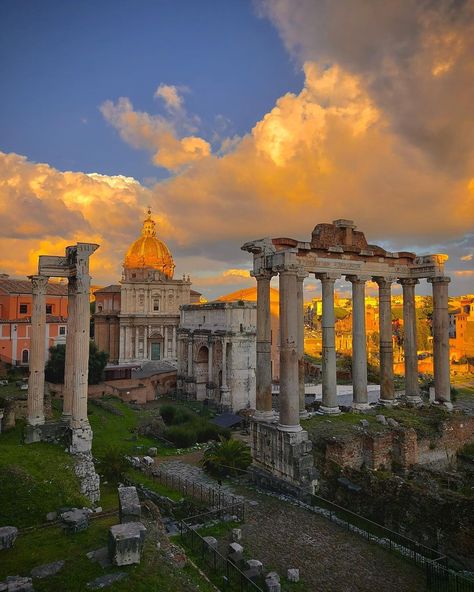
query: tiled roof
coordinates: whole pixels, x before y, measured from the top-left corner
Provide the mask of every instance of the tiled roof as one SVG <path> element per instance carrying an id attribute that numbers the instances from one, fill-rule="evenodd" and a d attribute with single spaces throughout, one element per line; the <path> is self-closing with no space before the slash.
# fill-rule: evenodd
<path id="1" fill-rule="evenodd" d="M 32 294 L 32 286 L 30 281 L 24 280 L 5 278 L 0 278 L 0 293 L 9 294 Z M 47 288 L 47 295 L 63 296 L 67 296 L 68 289 L 66 284 L 48 283 Z"/>
<path id="2" fill-rule="evenodd" d="M 121 286 L 119 285 L 110 285 L 105 287 L 94 291 L 94 294 L 101 293 L 116 293 L 121 291 Z"/>

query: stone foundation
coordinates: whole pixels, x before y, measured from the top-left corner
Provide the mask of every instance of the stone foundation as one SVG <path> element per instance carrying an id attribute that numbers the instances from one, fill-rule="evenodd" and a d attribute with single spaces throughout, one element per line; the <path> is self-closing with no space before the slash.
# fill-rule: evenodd
<path id="1" fill-rule="evenodd" d="M 51 421 L 43 424 L 35 425 L 27 425 L 24 434 L 25 443 L 29 444 L 36 442 L 63 443 L 68 441 L 69 437 L 69 429 L 67 425 L 59 421 Z"/>
<path id="2" fill-rule="evenodd" d="M 92 446 L 92 442 L 93 434 L 91 429 L 89 425 L 79 428 L 71 428 L 71 437 L 70 452 L 73 454 L 90 453 Z"/>
<path id="3" fill-rule="evenodd" d="M 97 503 L 100 499 L 100 480 L 99 476 L 95 471 L 95 467 L 93 462 L 91 452 L 87 453 L 74 454 L 75 462 L 75 473 L 80 480 L 80 492 L 84 495 L 93 503 Z"/>
<path id="4" fill-rule="evenodd" d="M 316 471 L 313 464 L 312 449 L 312 443 L 309 439 L 306 431 L 292 432 L 280 431 L 275 424 L 252 421 L 250 425 L 251 437 L 250 441 L 254 469 L 261 474 L 265 474 L 312 491 L 316 477 Z"/>

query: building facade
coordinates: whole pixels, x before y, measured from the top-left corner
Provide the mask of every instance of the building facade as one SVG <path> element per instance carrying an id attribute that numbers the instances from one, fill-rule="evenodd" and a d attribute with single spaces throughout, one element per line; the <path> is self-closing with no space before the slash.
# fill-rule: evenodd
<path id="1" fill-rule="evenodd" d="M 0 361 L 17 366 L 28 366 L 30 358 L 31 346 L 31 321 L 33 301 L 32 290 L 32 285 L 30 281 L 11 278 L 3 273 L 0 277 Z M 45 296 L 46 318 L 46 327 L 45 342 L 46 352 L 51 346 L 66 342 L 68 306 L 67 286 L 59 283 L 48 283 Z"/>
<path id="2" fill-rule="evenodd" d="M 155 223 L 149 210 L 143 225 L 141 235 L 129 248 L 124 259 L 122 280 L 119 285 L 108 286 L 95 292 L 96 308 L 94 317 L 95 329 L 95 340 L 99 348 L 108 352 L 110 362 L 121 364 L 138 363 L 162 360 L 177 364 L 177 331 L 180 318 L 179 307 L 190 303 L 193 299 L 199 301 L 200 294 L 191 290 L 190 276 L 174 279 L 175 264 L 168 248 L 156 235 Z"/>
<path id="3" fill-rule="evenodd" d="M 255 409 L 256 385 L 256 303 L 240 301 L 234 302 L 215 302 L 204 304 L 182 306 L 180 327 L 178 331 L 178 391 L 193 399 L 214 401 L 221 409 L 235 412 L 247 408 Z"/>

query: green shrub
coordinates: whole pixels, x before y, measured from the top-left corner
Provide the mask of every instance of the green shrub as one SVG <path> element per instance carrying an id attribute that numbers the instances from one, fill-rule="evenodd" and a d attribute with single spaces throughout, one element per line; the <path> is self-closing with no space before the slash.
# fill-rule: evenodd
<path id="1" fill-rule="evenodd" d="M 123 452 L 119 447 L 108 447 L 99 459 L 99 465 L 100 471 L 109 482 L 116 484 L 121 480 L 124 474 L 129 467 Z"/>
<path id="2" fill-rule="evenodd" d="M 218 442 L 213 442 L 205 452 L 201 463 L 204 469 L 212 474 L 219 475 L 229 474 L 234 475 L 238 475 L 250 465 L 252 461 L 250 449 L 246 444 L 238 440 L 233 439 L 225 440 L 221 435 Z"/>
<path id="3" fill-rule="evenodd" d="M 164 435 L 165 438 L 173 443 L 176 447 L 181 448 L 185 448 L 193 445 L 197 442 L 197 437 L 196 430 L 191 426 L 179 425 L 175 425 L 177 426 L 172 426 L 166 429 Z"/>
<path id="4" fill-rule="evenodd" d="M 190 421 L 197 416 L 191 411 L 185 408 L 182 408 L 171 405 L 163 405 L 160 409 L 160 413 L 166 425 L 177 425 L 186 423 Z"/>
<path id="5" fill-rule="evenodd" d="M 211 440 L 218 440 L 221 430 L 218 426 L 205 420 L 201 420 L 194 423 L 196 430 L 197 442 L 201 443 L 203 442 L 207 442 Z"/>

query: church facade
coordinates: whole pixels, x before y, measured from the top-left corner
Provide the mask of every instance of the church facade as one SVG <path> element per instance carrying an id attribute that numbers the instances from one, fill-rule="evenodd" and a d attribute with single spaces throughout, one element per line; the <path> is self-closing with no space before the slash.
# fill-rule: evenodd
<path id="1" fill-rule="evenodd" d="M 132 363 L 141 364 L 147 361 L 166 361 L 176 365 L 177 361 L 177 331 L 180 319 L 180 306 L 199 301 L 200 294 L 191 290 L 190 276 L 174 279 L 175 264 L 168 248 L 156 235 L 155 223 L 149 210 L 143 225 L 141 235 L 129 248 L 124 259 L 122 280 L 120 284 L 108 286 L 95 292 L 96 308 L 94 317 L 95 329 L 95 340 L 99 349 L 109 352 L 109 363 L 126 364 Z"/>

